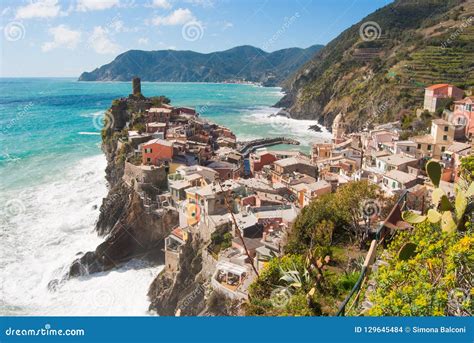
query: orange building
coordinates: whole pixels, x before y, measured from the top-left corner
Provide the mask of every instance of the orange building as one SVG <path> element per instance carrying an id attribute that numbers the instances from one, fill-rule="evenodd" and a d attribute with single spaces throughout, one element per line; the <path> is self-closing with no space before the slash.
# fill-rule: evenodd
<path id="1" fill-rule="evenodd" d="M 165 140 L 159 139 L 155 139 L 142 144 L 142 163 L 150 165 L 158 165 L 164 161 L 171 161 L 173 157 L 173 143 Z"/>

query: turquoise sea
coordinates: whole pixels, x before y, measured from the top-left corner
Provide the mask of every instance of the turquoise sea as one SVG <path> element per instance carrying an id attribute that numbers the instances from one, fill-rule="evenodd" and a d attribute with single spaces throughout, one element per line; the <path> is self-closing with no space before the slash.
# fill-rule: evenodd
<path id="1" fill-rule="evenodd" d="M 43 78 L 21 79 L 5 79 L 0 79 L 0 171 L 1 175 L 0 190 L 33 184 L 59 172 L 64 168 L 84 157 L 99 154 L 100 137 L 98 135 L 104 110 L 109 107 L 113 99 L 129 95 L 131 88 L 130 82 L 78 82 L 74 79 L 51 79 Z M 170 98 L 174 105 L 195 107 L 204 117 L 230 128 L 243 140 L 265 136 L 288 135 L 301 140 L 306 147 L 312 139 L 317 139 L 318 135 L 307 130 L 310 123 L 267 117 L 277 109 L 268 107 L 274 104 L 281 98 L 282 94 L 279 88 L 267 88 L 248 85 L 230 84 L 184 83 L 156 83 L 142 82 L 142 91 L 146 96 L 164 95 Z"/>
<path id="2" fill-rule="evenodd" d="M 131 83 L 78 82 L 70 78 L 48 78 L 14 79 L 2 78 L 0 83 L 0 238 L 2 245 L 0 252 L 0 314 L 45 315 L 140 315 L 147 314 L 148 301 L 146 297 L 148 286 L 162 267 L 147 265 L 140 261 L 132 261 L 117 270 L 60 282 L 54 290 L 47 288 L 51 280 L 60 280 L 78 253 L 93 250 L 103 239 L 95 234 L 94 229 L 102 199 L 107 193 L 107 185 L 104 178 L 105 158 L 100 150 L 100 130 L 104 112 L 115 98 L 126 96 L 130 93 Z M 302 141 L 301 149 L 308 151 L 310 142 L 330 137 L 327 133 L 317 133 L 307 130 L 314 121 L 298 121 L 286 118 L 268 116 L 278 110 L 272 107 L 282 96 L 281 89 L 232 84 L 178 83 L 154 83 L 142 82 L 142 91 L 146 96 L 163 95 L 169 97 L 174 105 L 195 107 L 202 116 L 232 129 L 240 140 L 271 136 L 288 136 Z"/>

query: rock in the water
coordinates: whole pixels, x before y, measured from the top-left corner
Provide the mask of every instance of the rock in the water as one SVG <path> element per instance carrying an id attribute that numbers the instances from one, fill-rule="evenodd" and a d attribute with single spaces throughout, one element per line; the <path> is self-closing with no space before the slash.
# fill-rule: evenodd
<path id="1" fill-rule="evenodd" d="M 291 114 L 287 111 L 284 109 L 280 109 L 277 113 L 271 114 L 270 113 L 269 117 L 276 117 L 280 116 L 282 117 L 291 118 Z"/>
<path id="2" fill-rule="evenodd" d="M 321 126 L 317 124 L 309 126 L 309 128 L 307 129 L 317 132 L 322 132 Z"/>

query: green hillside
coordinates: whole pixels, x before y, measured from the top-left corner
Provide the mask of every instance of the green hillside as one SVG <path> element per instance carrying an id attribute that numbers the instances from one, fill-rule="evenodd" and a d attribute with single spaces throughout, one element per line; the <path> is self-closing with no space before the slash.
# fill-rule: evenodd
<path id="1" fill-rule="evenodd" d="M 372 123 L 378 123 L 396 120 L 422 106 L 424 87 L 434 83 L 452 83 L 465 89 L 471 89 L 474 85 L 474 1 L 451 0 L 443 1 L 428 0 L 416 1 L 407 0 L 395 2 L 376 11 L 348 29 L 322 49 L 315 57 L 284 83 L 288 94 L 277 105 L 289 108 L 293 117 L 317 119 L 325 125 L 330 125 L 336 114 L 340 111 L 346 112 L 353 129 L 360 128 Z M 379 32 L 375 26 L 375 40 L 363 39 L 359 28 L 374 21 L 380 28 Z"/>
<path id="2" fill-rule="evenodd" d="M 224 51 L 205 54 L 192 51 L 179 51 L 169 50 L 151 51 L 131 50 L 117 56 L 113 61 L 90 72 L 85 72 L 80 76 L 79 81 L 130 81 L 133 77 L 140 76 L 143 81 L 186 82 L 208 82 L 243 81 L 260 82 L 267 86 L 275 86 L 294 73 L 301 66 L 313 57 L 316 52 L 321 49 L 322 45 L 315 45 L 306 49 L 292 48 L 284 49 L 269 53 L 252 46 L 240 46 Z"/>

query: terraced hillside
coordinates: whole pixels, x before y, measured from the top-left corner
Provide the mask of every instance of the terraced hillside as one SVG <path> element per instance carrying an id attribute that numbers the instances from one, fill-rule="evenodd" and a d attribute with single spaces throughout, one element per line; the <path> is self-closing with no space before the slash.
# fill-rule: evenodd
<path id="1" fill-rule="evenodd" d="M 474 1 L 449 0 L 445 1 L 427 0 L 415 1 L 411 0 L 396 1 L 376 11 L 345 31 L 323 49 L 291 78 L 286 81 L 287 96 L 277 105 L 289 108 L 290 112 L 294 117 L 316 119 L 328 126 L 339 111 L 345 111 L 354 130 L 371 124 L 397 120 L 406 115 L 412 115 L 417 107 L 421 107 L 425 86 L 435 83 L 452 83 L 469 91 L 474 87 Z M 373 30 L 365 31 L 361 30 L 368 24 Z"/>

